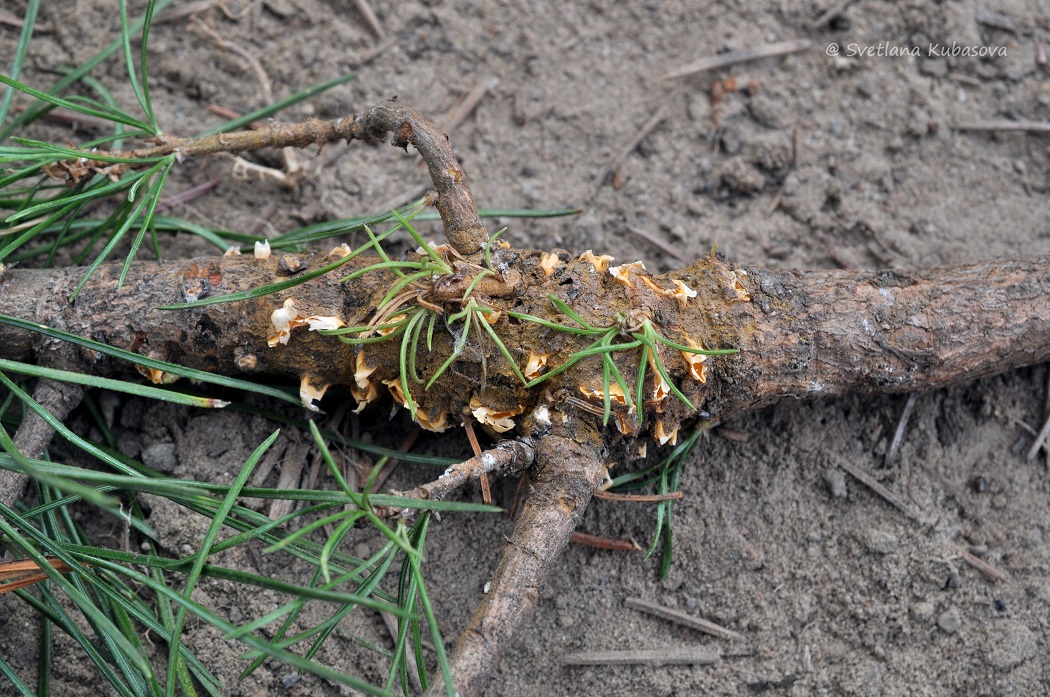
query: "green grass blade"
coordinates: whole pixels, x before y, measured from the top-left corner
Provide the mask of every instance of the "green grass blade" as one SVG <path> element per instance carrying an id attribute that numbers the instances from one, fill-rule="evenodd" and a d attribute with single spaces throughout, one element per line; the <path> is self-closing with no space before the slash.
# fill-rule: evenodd
<path id="1" fill-rule="evenodd" d="M 268 117 L 288 107 L 309 99 L 334 87 L 344 83 L 356 77 L 356 73 L 351 72 L 302 90 L 288 97 L 234 119 L 228 121 L 215 128 L 197 134 L 201 136 L 233 131 L 246 127 L 254 121 Z"/>
<path id="2" fill-rule="evenodd" d="M 156 167 L 144 172 L 136 172 L 116 182 L 111 182 L 90 187 L 78 194 L 60 195 L 50 200 L 19 211 L 9 216 L 5 221 L 9 222 L 15 222 L 24 218 L 31 218 L 43 213 L 87 199 L 95 199 L 125 190 L 133 186 L 144 177 L 149 176 L 156 172 Z"/>
<path id="3" fill-rule="evenodd" d="M 708 356 L 731 355 L 739 353 L 739 349 L 705 349 L 697 347 L 691 347 L 676 343 L 664 337 L 653 329 L 652 338 L 669 347 L 681 351 Z"/>
<path id="4" fill-rule="evenodd" d="M 425 254 L 430 257 L 436 267 L 443 273 L 447 274 L 452 273 L 452 269 L 449 265 L 427 242 L 415 229 L 411 224 L 410 219 L 405 217 L 399 211 L 395 210 L 392 213 L 410 235 L 420 246 Z"/>
<path id="5" fill-rule="evenodd" d="M 422 321 L 428 310 L 420 309 L 410 318 L 403 335 L 399 353 L 400 381 L 405 400 L 405 406 L 414 418 L 417 408 L 409 389 L 408 358 L 408 349 L 410 341 L 414 337 L 418 340 L 418 335 L 413 331 Z"/>
<path id="6" fill-rule="evenodd" d="M 636 383 L 636 404 L 638 405 L 637 414 L 639 423 L 644 422 L 644 386 L 646 371 L 648 364 L 648 356 L 649 346 L 643 343 L 642 353 Z"/>
<path id="7" fill-rule="evenodd" d="M 195 562 L 188 575 L 182 595 L 188 600 L 191 596 L 223 523 L 235 503 L 236 499 L 258 462 L 280 434 L 279 430 L 270 435 L 250 456 L 222 502 L 203 539 Z M 185 665 L 182 659 L 180 648 L 181 636 L 188 609 L 183 605 L 177 613 L 169 644 L 169 666 Z M 175 679 L 178 671 L 169 670 L 165 693 L 169 697 L 175 697 Z"/>
<path id="8" fill-rule="evenodd" d="M 160 129 L 152 107 L 149 88 L 147 51 L 148 47 L 149 33 L 151 29 L 153 16 L 156 9 L 156 0 L 149 0 L 142 21 L 140 53 L 141 86 L 143 98 L 142 102 L 144 111 L 155 132 L 159 133 Z"/>
<path id="9" fill-rule="evenodd" d="M 51 87 L 47 96 L 51 98 L 61 93 L 71 85 L 82 79 L 121 47 L 122 40 L 118 38 L 106 46 L 94 56 L 68 73 Z M 47 104 L 38 103 L 29 106 L 29 107 L 0 132 L 0 143 L 8 137 L 18 128 L 39 118 L 42 113 L 50 108 Z M 158 0 L 154 9 L 158 11 L 170 4 L 171 0 Z M 132 31 L 136 32 L 140 31 L 143 25 L 143 19 L 135 21 Z M 43 99 L 42 101 L 50 103 L 50 99 Z M 150 130 L 148 127 L 142 130 Z"/>
<path id="10" fill-rule="evenodd" d="M 73 583 L 52 567 L 48 560 L 30 542 L 37 544 L 48 553 L 59 558 L 82 577 L 91 575 L 90 571 L 5 505 L 0 502 L 0 529 L 8 538 L 7 543 L 34 562 L 74 603 L 85 616 L 99 627 L 101 632 L 140 674 L 149 674 L 151 669 L 147 660 L 119 631 L 109 618 Z"/>
<path id="11" fill-rule="evenodd" d="M 53 623 L 46 615 L 40 614 L 40 629 L 38 671 L 38 697 L 49 697 L 51 691 L 50 686 L 51 670 L 53 658 Z"/>
<path id="12" fill-rule="evenodd" d="M 25 474 L 35 481 L 45 482 L 53 486 L 75 494 L 100 506 L 112 508 L 117 502 L 92 489 L 40 470 L 32 461 L 21 454 L 5 428 L 0 423 L 0 446 L 5 452 L 9 459 L 9 469 Z M 6 376 L 0 373 L 0 379 L 6 380 Z"/>
<path id="13" fill-rule="evenodd" d="M 459 356 L 465 348 L 466 342 L 469 336 L 472 317 L 473 313 L 467 312 L 465 316 L 463 329 L 455 344 L 452 352 L 448 358 L 442 364 L 426 384 L 423 391 L 425 391 L 445 372 Z M 449 322 L 451 325 L 451 318 Z"/>
<path id="14" fill-rule="evenodd" d="M 512 311 L 508 311 L 508 315 L 520 320 L 532 322 L 544 327 L 558 331 L 580 335 L 591 336 L 604 330 L 588 329 L 569 326 L 549 321 L 533 315 Z"/>
<path id="15" fill-rule="evenodd" d="M 477 321 L 480 325 L 488 334 L 494 342 L 501 353 L 507 361 L 515 374 L 521 381 L 523 385 L 527 385 L 529 381 L 524 376 L 513 357 L 494 329 L 484 317 L 479 317 Z M 481 314 L 479 310 L 478 314 Z"/>
<path id="16" fill-rule="evenodd" d="M 118 0 L 118 11 L 121 28 L 121 40 L 125 63 L 130 85 L 143 112 L 149 116 L 151 111 L 136 73 L 135 62 L 132 57 L 131 33 L 127 9 L 127 0 Z M 143 30 L 143 39 L 148 31 L 148 25 L 144 17 Z M 148 14 L 152 14 L 152 3 L 149 4 Z"/>
<path id="17" fill-rule="evenodd" d="M 112 234 L 106 245 L 87 269 L 79 283 L 75 286 L 69 297 L 70 301 L 74 300 L 93 274 L 115 248 L 122 238 L 135 222 L 142 210 L 149 202 L 149 195 L 143 195 L 133 205 L 132 210 L 121 224 L 117 231 Z M 144 177 L 137 180 L 129 192 L 128 200 L 131 204 L 136 197 L 138 185 L 148 180 Z M 159 171 L 165 164 L 159 163 L 147 171 L 146 175 L 151 176 Z"/>
<path id="18" fill-rule="evenodd" d="M 298 396 L 272 387 L 261 385 L 248 381 L 231 378 L 154 359 L 90 339 L 54 329 L 38 323 L 7 315 L 0 314 L 0 324 L 11 326 L 35 332 L 138 365 L 159 370 L 193 380 L 230 388 L 248 391 L 273 397 L 289 403 L 302 406 Z"/>
<path id="19" fill-rule="evenodd" d="M 210 398 L 200 397 L 145 385 L 114 379 L 98 377 L 69 371 L 48 368 L 4 359 L 0 359 L 0 369 L 25 375 L 99 388 L 172 403 L 205 408 L 221 408 L 227 405 L 226 401 Z"/>
<path id="20" fill-rule="evenodd" d="M 128 126 L 146 131 L 151 131 L 150 126 L 126 114 L 90 107 L 80 103 L 40 91 L 0 73 L 0 82 L 37 99 L 48 103 L 54 106 L 62 107 L 78 113 L 124 124 Z M 5 137 L 10 136 L 9 127 L 1 135 Z"/>
<path id="21" fill-rule="evenodd" d="M 553 294 L 547 296 L 548 298 L 561 312 L 575 321 L 583 328 L 592 332 L 603 332 L 609 328 L 595 328 L 584 320 L 566 303 Z"/>
<path id="22" fill-rule="evenodd" d="M 248 290 L 219 296 L 215 296 L 185 303 L 179 303 L 156 307 L 157 310 L 177 310 L 195 308 L 215 304 L 232 302 L 260 297 L 278 292 L 294 287 L 335 270 L 352 260 L 356 256 L 352 253 L 313 271 L 309 271 L 287 280 Z"/>
<path id="23" fill-rule="evenodd" d="M 165 183 L 174 163 L 173 157 L 160 172 L 158 177 L 144 198 L 147 202 L 147 209 L 140 225 L 140 229 L 127 255 L 118 280 L 117 289 L 122 288 L 125 278 L 136 255 L 146 232 L 152 228 L 154 214 Z M 137 212 L 132 220 L 134 224 Z"/>
<path id="24" fill-rule="evenodd" d="M 19 76 L 27 54 L 34 29 L 40 3 L 39 0 L 29 0 L 23 19 L 22 29 L 11 68 L 10 76 L 16 80 Z M 14 94 L 14 88 L 9 86 L 0 102 L 0 126 L 5 122 Z"/>
<path id="25" fill-rule="evenodd" d="M 0 675 L 4 676 L 11 684 L 16 693 L 24 697 L 37 697 L 35 693 L 21 679 L 11 666 L 0 655 Z"/>
<path id="26" fill-rule="evenodd" d="M 368 694 L 381 695 L 381 690 L 362 680 L 303 658 L 291 652 L 272 647 L 264 640 L 253 635 L 248 635 L 239 639 L 242 643 L 292 667 L 339 684 L 344 684 Z M 169 600 L 197 616 L 220 631 L 226 633 L 236 631 L 236 626 L 208 608 L 187 598 L 181 594 L 153 581 L 150 577 L 115 563 L 100 559 L 94 563 L 97 569 L 107 571 L 124 576 L 134 582 L 163 595 Z"/>
<path id="27" fill-rule="evenodd" d="M 369 273 L 389 268 L 403 278 L 406 275 L 399 270 L 403 268 L 416 269 L 421 269 L 425 266 L 419 262 L 395 261 L 385 260 L 357 270 L 339 280 L 343 282 L 348 282 Z M 430 273 L 428 269 L 427 274 Z"/>
<path id="28" fill-rule="evenodd" d="M 96 152 L 92 152 L 89 148 L 96 144 L 103 143 L 117 136 L 109 136 L 87 144 L 81 148 L 77 148 L 59 145 L 43 141 L 20 137 L 12 138 L 12 141 L 28 147 L 24 151 L 27 156 L 37 152 L 41 153 L 41 158 L 45 153 L 56 156 L 60 159 L 70 159 L 83 158 L 98 162 L 115 163 L 140 164 L 155 163 L 159 158 L 134 158 L 122 157 Z M 141 135 L 148 135 L 148 132 L 142 132 Z"/>

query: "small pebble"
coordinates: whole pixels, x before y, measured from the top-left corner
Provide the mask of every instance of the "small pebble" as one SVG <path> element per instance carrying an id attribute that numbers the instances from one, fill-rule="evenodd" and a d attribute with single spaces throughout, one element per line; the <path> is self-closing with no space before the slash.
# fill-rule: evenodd
<path id="1" fill-rule="evenodd" d="M 937 623 L 941 630 L 950 635 L 955 633 L 961 628 L 962 621 L 961 613 L 957 607 L 952 606 L 939 616 Z"/>
<path id="2" fill-rule="evenodd" d="M 932 603 L 920 601 L 913 604 L 910 609 L 915 618 L 921 620 L 927 620 L 931 618 L 935 609 Z"/>
<path id="3" fill-rule="evenodd" d="M 832 498 L 843 499 L 847 498 L 848 493 L 845 474 L 840 468 L 836 467 L 829 470 L 825 476 L 825 483 Z"/>
<path id="4" fill-rule="evenodd" d="M 868 532 L 866 543 L 869 550 L 879 554 L 888 554 L 894 552 L 898 545 L 898 538 L 891 533 L 877 529 L 873 529 Z"/>
<path id="5" fill-rule="evenodd" d="M 175 444 L 171 443 L 155 443 L 142 450 L 141 456 L 143 463 L 149 467 L 164 473 L 169 473 L 175 470 L 177 465 L 176 451 Z"/>

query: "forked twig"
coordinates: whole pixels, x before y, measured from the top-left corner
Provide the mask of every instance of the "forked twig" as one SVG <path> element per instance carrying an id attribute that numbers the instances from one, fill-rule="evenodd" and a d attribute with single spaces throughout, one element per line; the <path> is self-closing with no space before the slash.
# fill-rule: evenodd
<path id="1" fill-rule="evenodd" d="M 504 547 L 502 559 L 493 577 L 488 594 L 483 598 L 468 627 L 462 634 L 451 661 L 457 692 L 461 695 L 481 695 L 490 675 L 511 643 L 517 630 L 534 609 L 554 563 L 581 519 L 589 501 L 601 480 L 603 461 L 600 452 L 601 440 L 597 433 L 582 429 L 574 436 L 548 435 L 536 445 L 537 466 L 530 482 L 530 491 L 510 539 Z M 432 697 L 444 694 L 444 687 L 436 685 L 427 693 Z"/>

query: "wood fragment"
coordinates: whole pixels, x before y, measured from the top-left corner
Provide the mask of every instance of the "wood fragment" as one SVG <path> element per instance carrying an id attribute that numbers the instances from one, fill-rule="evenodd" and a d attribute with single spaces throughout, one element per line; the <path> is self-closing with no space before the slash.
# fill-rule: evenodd
<path id="1" fill-rule="evenodd" d="M 486 94 L 498 84 L 498 79 L 491 77 L 480 79 L 466 94 L 463 94 L 446 114 L 444 119 L 440 123 L 442 129 L 449 133 L 453 132 L 476 108 Z"/>
<path id="2" fill-rule="evenodd" d="M 628 598 L 624 601 L 626 606 L 708 634 L 722 639 L 736 641 L 746 639 L 743 635 L 710 621 L 638 598 Z"/>
<path id="3" fill-rule="evenodd" d="M 43 581 L 47 578 L 47 574 L 32 560 L 17 560 L 0 564 L 0 595 Z M 48 558 L 48 563 L 59 573 L 68 574 L 74 571 L 61 560 L 56 558 Z"/>
<path id="4" fill-rule="evenodd" d="M 865 471 L 842 458 L 836 458 L 836 464 L 911 519 L 917 522 L 923 521 L 921 513 L 908 504 L 902 499 L 885 487 Z"/>
<path id="5" fill-rule="evenodd" d="M 916 394 L 912 393 L 908 397 L 900 417 L 892 440 L 885 457 L 885 466 L 890 467 L 894 462 L 906 431 L 907 425 L 916 402 Z"/>
<path id="6" fill-rule="evenodd" d="M 520 473 L 532 464 L 535 458 L 535 448 L 531 440 L 523 439 L 502 441 L 480 455 L 450 466 L 438 479 L 401 494 L 406 497 L 428 500 L 441 500 L 471 479 L 479 479 L 481 475 L 493 473 L 507 475 Z M 410 515 L 410 512 L 391 509 L 377 509 L 377 514 L 387 516 L 398 514 Z"/>
<path id="7" fill-rule="evenodd" d="M 612 180 L 624 162 L 652 130 L 666 118 L 670 102 L 665 102 L 658 108 L 628 143 L 624 146 L 596 180 L 598 190 Z"/>
<path id="8" fill-rule="evenodd" d="M 112 122 L 103 118 L 79 113 L 62 108 L 56 107 L 41 114 L 40 118 L 45 121 L 69 125 L 76 127 L 84 127 L 100 129 L 112 129 Z M 28 108 L 22 105 L 18 105 L 13 109 L 20 114 Z"/>
<path id="9" fill-rule="evenodd" d="M 681 252 L 678 248 L 662 239 L 658 236 L 642 228 L 628 224 L 627 230 L 633 234 L 647 241 L 655 246 L 662 251 L 680 261 L 687 261 L 687 256 Z"/>
<path id="10" fill-rule="evenodd" d="M 699 60 L 671 71 L 658 78 L 658 82 L 691 75 L 698 73 L 770 57 L 776 57 L 804 51 L 810 48 L 813 43 L 808 39 L 793 39 L 756 48 L 751 48 L 732 51 L 705 58 Z"/>
<path id="11" fill-rule="evenodd" d="M 156 210 L 159 213 L 164 212 L 176 207 L 184 205 L 203 195 L 219 184 L 218 180 L 212 179 L 175 194 L 162 198 L 158 204 Z"/>
<path id="12" fill-rule="evenodd" d="M 289 490 L 298 489 L 306 457 L 312 447 L 312 442 L 303 442 L 289 445 L 285 451 L 282 459 L 276 489 L 281 490 Z M 281 498 L 272 501 L 268 513 L 268 517 L 273 520 L 279 519 L 290 513 L 299 502 L 292 499 Z"/>
<path id="13" fill-rule="evenodd" d="M 402 461 L 392 458 L 387 460 L 383 468 L 375 479 L 373 483 L 374 490 L 380 491 L 387 480 L 397 469 Z M 398 451 L 402 453 L 407 453 L 415 444 L 422 431 L 418 425 L 414 424 L 410 431 L 402 440 L 398 447 Z"/>
<path id="14" fill-rule="evenodd" d="M 1018 131 L 1032 133 L 1050 133 L 1050 122 L 1025 120 L 1007 120 L 990 120 L 956 124 L 954 128 L 960 131 L 983 132 L 1006 131 Z"/>
<path id="15" fill-rule="evenodd" d="M 614 539 L 577 531 L 574 531 L 570 538 L 571 542 L 584 546 L 599 549 L 614 551 L 641 551 L 641 546 L 633 540 L 619 539 Z"/>
<path id="16" fill-rule="evenodd" d="M 469 626 L 462 634 L 451 660 L 451 667 L 457 692 L 463 696 L 484 694 L 488 679 L 521 624 L 533 611 L 553 565 L 575 529 L 601 479 L 603 461 L 599 455 L 600 435 L 580 429 L 573 438 L 550 434 L 536 445 L 537 467 L 531 480 L 532 493 L 526 500 L 509 542 L 505 546 L 500 564 Z M 435 684 L 427 693 L 435 697 L 446 694 L 445 686 Z"/>
<path id="17" fill-rule="evenodd" d="M 385 33 L 376 15 L 366 0 L 353 0 L 357 9 L 378 39 L 382 41 L 385 37 Z"/>
<path id="18" fill-rule="evenodd" d="M 980 572 L 990 579 L 1002 582 L 1009 582 L 1010 578 L 1008 574 L 989 563 L 976 556 L 964 547 L 954 542 L 949 542 L 948 546 L 952 553 L 956 555 L 964 562 Z"/>
<path id="19" fill-rule="evenodd" d="M 1050 435 L 1050 417 L 1048 417 L 1040 431 L 1038 433 L 1032 445 L 1028 451 L 1026 456 L 1026 460 L 1033 460 L 1039 453 L 1039 452 Z"/>
<path id="20" fill-rule="evenodd" d="M 33 397 L 36 402 L 59 421 L 63 421 L 81 401 L 83 390 L 79 385 L 59 382 L 48 379 L 40 379 L 33 392 Z M 54 435 L 55 429 L 34 411 L 27 411 L 13 438 L 13 443 L 23 457 L 30 459 L 37 459 L 43 454 Z M 0 504 L 12 508 L 21 497 L 29 478 L 21 472 L 9 470 L 0 470 Z"/>
<path id="21" fill-rule="evenodd" d="M 595 492 L 595 498 L 612 501 L 623 502 L 636 502 L 649 503 L 683 499 L 684 495 L 681 491 L 676 491 L 663 494 L 628 494 L 612 492 L 604 490 L 599 490 Z"/>
<path id="22" fill-rule="evenodd" d="M 717 665 L 722 657 L 717 651 L 700 647 L 692 647 L 682 648 L 677 647 L 661 649 L 610 651 L 591 651 L 566 654 L 559 659 L 563 666 L 595 666 L 640 665 L 654 666 L 669 665 Z"/>

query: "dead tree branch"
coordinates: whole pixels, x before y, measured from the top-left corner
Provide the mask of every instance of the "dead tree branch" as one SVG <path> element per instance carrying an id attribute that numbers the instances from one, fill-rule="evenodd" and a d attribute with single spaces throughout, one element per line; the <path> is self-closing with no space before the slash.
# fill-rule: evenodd
<path id="1" fill-rule="evenodd" d="M 498 432 L 512 432 L 535 443 L 536 467 L 528 500 L 487 595 L 452 658 L 459 694 L 478 695 L 521 622 L 533 609 L 544 581 L 598 485 L 603 465 L 632 458 L 635 438 L 674 442 L 681 427 L 699 419 L 716 420 L 782 400 L 852 393 L 906 393 L 943 387 L 1050 359 L 1050 257 L 1003 260 L 925 271 L 788 271 L 732 264 L 710 255 L 670 274 L 649 275 L 639 263 L 610 268 L 606 257 L 485 246 L 488 237 L 445 136 L 411 109 L 381 105 L 357 117 L 192 140 L 168 138 L 131 156 L 188 155 L 382 137 L 392 132 L 394 145 L 419 148 L 438 190 L 437 204 L 455 253 L 447 257 L 449 273 L 423 274 L 397 296 L 415 301 L 417 318 L 439 328 L 424 340 L 405 329 L 420 377 L 402 375 L 406 346 L 401 339 L 360 345 L 309 330 L 310 319 L 335 320 L 344 327 L 375 327 L 398 318 L 389 290 L 400 278 L 382 264 L 348 284 L 339 278 L 382 261 L 375 257 L 350 257 L 338 270 L 273 295 L 175 310 L 154 309 L 264 286 L 344 258 L 340 249 L 259 259 L 242 256 L 135 264 L 119 288 L 120 266 L 102 266 L 68 303 L 84 272 L 80 269 L 0 271 L 0 311 L 176 364 L 231 375 L 291 376 L 314 391 L 345 386 L 362 405 L 388 396 L 408 408 L 419 425 L 437 432 L 473 419 Z M 49 363 L 55 360 L 56 342 L 28 330 L 5 328 L 0 358 Z M 474 465 L 519 467 L 533 458 L 533 446 L 520 442 L 454 472 L 459 480 L 473 475 Z M 67 366 L 98 374 L 126 373 L 129 367 L 88 350 L 63 354 Z M 472 314 L 483 327 L 474 334 L 450 331 L 452 318 Z M 734 355 L 703 355 L 709 349 L 737 350 Z M 27 449 L 47 438 L 23 436 Z M 416 253 L 404 261 L 421 264 L 424 256 Z M 444 484 L 417 493 L 430 497 Z M 492 257 L 482 267 L 482 249 Z"/>

